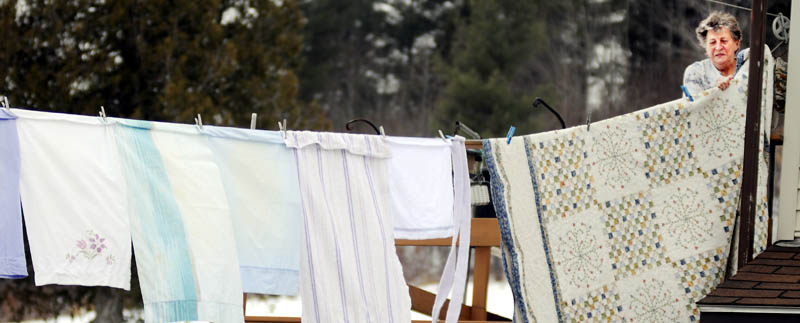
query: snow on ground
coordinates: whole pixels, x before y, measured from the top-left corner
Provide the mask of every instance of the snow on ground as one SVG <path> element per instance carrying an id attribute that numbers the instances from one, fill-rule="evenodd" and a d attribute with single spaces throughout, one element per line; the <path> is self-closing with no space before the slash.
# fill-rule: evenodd
<path id="1" fill-rule="evenodd" d="M 299 296 L 276 296 L 264 300 L 260 300 L 253 297 L 248 298 L 246 307 L 248 316 L 280 316 L 297 317 L 301 315 L 302 309 L 301 301 Z M 487 311 L 509 318 L 513 316 L 513 299 L 510 287 L 504 279 L 499 281 L 490 281 L 488 290 L 487 303 Z M 472 282 L 470 281 L 468 285 L 465 303 L 471 305 L 472 297 Z M 430 292 L 435 292 L 438 288 L 438 284 L 427 284 L 418 287 Z M 425 315 L 412 311 L 412 319 L 419 320 L 430 319 L 430 316 Z"/>
<path id="2" fill-rule="evenodd" d="M 274 296 L 264 299 L 259 299 L 255 297 L 248 297 L 246 311 L 248 316 L 273 316 L 296 317 L 300 316 L 302 311 L 301 301 L 299 296 Z M 505 280 L 494 281 L 494 280 L 489 282 L 487 301 L 487 311 L 509 318 L 513 316 L 513 300 L 510 287 Z M 96 317 L 96 312 L 90 311 L 74 317 L 65 315 L 54 319 L 24 321 L 24 323 L 68 323 L 89 322 Z M 132 321 L 140 316 L 142 310 L 125 310 L 124 316 Z M 470 281 L 468 285 L 465 303 L 471 305 L 472 297 L 472 282 Z M 411 319 L 420 320 L 430 319 L 429 316 L 412 311 Z M 430 292 L 435 292 L 438 288 L 438 284 L 427 284 L 419 287 Z"/>

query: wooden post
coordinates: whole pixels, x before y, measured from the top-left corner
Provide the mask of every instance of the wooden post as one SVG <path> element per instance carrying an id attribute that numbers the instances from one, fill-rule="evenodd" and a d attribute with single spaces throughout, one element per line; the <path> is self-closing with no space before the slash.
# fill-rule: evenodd
<path id="1" fill-rule="evenodd" d="M 247 317 L 246 312 L 247 293 L 243 293 L 243 313 L 245 317 Z"/>
<path id="2" fill-rule="evenodd" d="M 753 254 L 754 222 L 756 203 L 757 177 L 758 169 L 758 150 L 761 137 L 760 128 L 760 115 L 762 92 L 764 46 L 765 28 L 766 0 L 752 0 L 750 44 L 750 56 L 747 105 L 742 182 L 739 209 L 740 218 L 738 256 L 738 267 L 741 268 L 751 260 Z"/>
<path id="3" fill-rule="evenodd" d="M 477 321 L 483 321 L 487 320 L 487 312 L 486 308 L 489 276 L 491 265 L 491 247 L 474 247 L 474 253 L 473 288 L 472 308 L 471 319 Z"/>

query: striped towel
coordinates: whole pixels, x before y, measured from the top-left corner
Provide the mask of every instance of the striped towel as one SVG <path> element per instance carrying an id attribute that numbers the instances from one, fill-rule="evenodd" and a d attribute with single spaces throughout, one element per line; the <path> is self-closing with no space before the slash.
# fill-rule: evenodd
<path id="1" fill-rule="evenodd" d="M 55 284 L 68 285 L 107 286 L 129 290 L 130 280 L 131 248 L 130 228 L 125 196 L 127 190 L 121 169 L 112 123 L 108 123 L 97 117 L 60 114 L 15 109 L 20 145 L 20 188 L 28 239 L 34 268 L 36 285 Z"/>
<path id="2" fill-rule="evenodd" d="M 742 169 L 747 79 L 740 73 L 726 91 L 712 90 L 697 94 L 694 102 L 678 100 L 592 124 L 590 129 L 584 126 L 515 138 L 508 145 L 505 138 L 484 141 L 484 150 L 492 177 L 492 193 L 501 230 L 506 271 L 515 300 L 515 322 L 627 321 L 636 322 L 690 322 L 699 320 L 699 312 L 695 302 L 707 295 L 724 277 L 735 224 Z M 762 141 L 759 159 L 758 193 L 754 248 L 756 255 L 764 250 L 767 242 L 766 189 L 767 155 Z M 762 130 L 767 129 L 772 95 L 772 59 L 766 51 Z"/>
<path id="3" fill-rule="evenodd" d="M 218 169 L 206 140 L 194 126 L 126 120 L 119 120 L 117 136 L 129 190 L 131 229 L 145 312 L 145 320 L 149 322 L 182 321 L 243 322 L 242 291 L 237 255 L 227 198 Z"/>
<path id="4" fill-rule="evenodd" d="M 389 146 L 378 136 L 305 132 L 287 132 L 286 145 L 296 150 L 305 233 L 301 257 L 301 296 L 303 300 L 303 322 L 410 322 L 410 298 L 394 245 L 389 190 L 388 158 L 391 154 Z"/>
<path id="5" fill-rule="evenodd" d="M 202 132 L 208 136 L 208 140 L 221 174 L 230 207 L 244 291 L 250 293 L 292 295 L 297 294 L 298 286 L 302 224 L 296 163 L 293 151 L 285 147 L 283 139 L 280 132 L 205 126 Z"/>
<path id="6" fill-rule="evenodd" d="M 23 240 L 19 185 L 20 177 L 20 165 L 19 144 L 15 117 L 0 108 L 0 278 L 22 278 L 28 275 L 27 271 Z"/>

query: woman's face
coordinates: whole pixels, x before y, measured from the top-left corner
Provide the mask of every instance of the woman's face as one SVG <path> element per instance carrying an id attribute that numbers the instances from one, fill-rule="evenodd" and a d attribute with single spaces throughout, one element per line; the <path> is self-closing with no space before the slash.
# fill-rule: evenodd
<path id="1" fill-rule="evenodd" d="M 723 27 L 718 30 L 720 31 L 708 30 L 706 38 L 706 53 L 716 67 L 721 70 L 729 67 L 730 63 L 735 65 L 735 54 L 739 47 L 739 42 L 734 40 L 732 34 L 728 28 Z"/>

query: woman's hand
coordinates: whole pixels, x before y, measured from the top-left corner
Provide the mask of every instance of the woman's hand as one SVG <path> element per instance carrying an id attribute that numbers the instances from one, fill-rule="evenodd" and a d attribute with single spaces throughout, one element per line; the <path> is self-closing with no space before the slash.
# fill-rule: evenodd
<path id="1" fill-rule="evenodd" d="M 716 83 L 718 88 L 719 88 L 723 91 L 727 89 L 728 88 L 733 77 L 734 76 L 726 76 L 728 77 L 723 76 L 718 79 Z"/>

